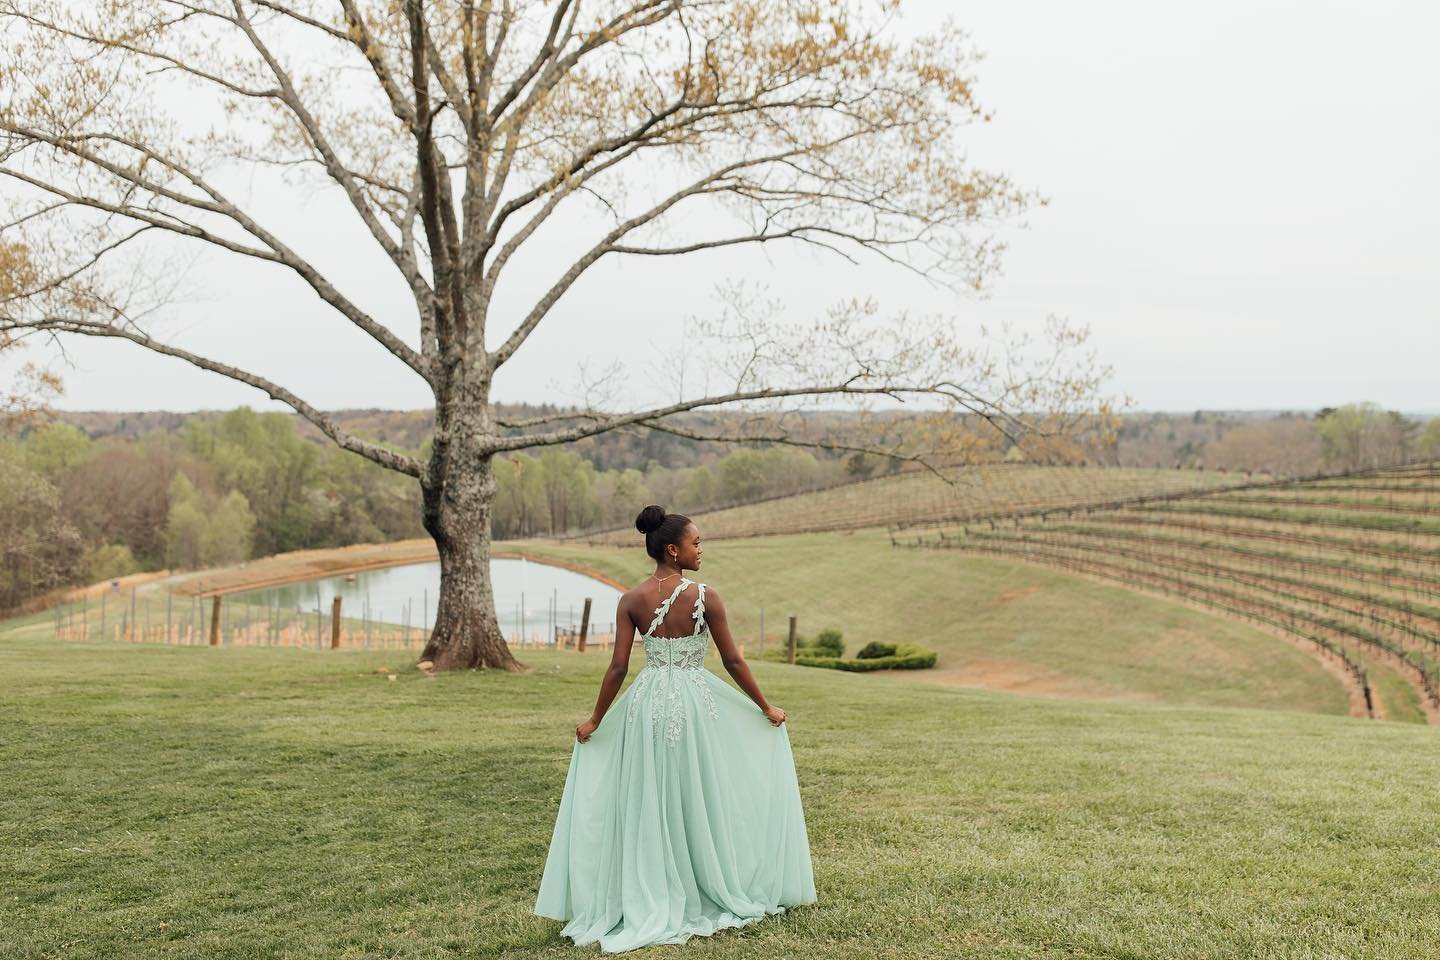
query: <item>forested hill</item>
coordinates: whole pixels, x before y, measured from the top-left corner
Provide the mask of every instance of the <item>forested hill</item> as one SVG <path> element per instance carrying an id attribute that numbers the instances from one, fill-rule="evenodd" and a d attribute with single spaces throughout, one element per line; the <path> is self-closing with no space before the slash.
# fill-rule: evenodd
<path id="1" fill-rule="evenodd" d="M 70 413 L 14 436 L 0 435 L 0 611 L 15 608 L 55 588 L 148 570 L 225 566 L 256 557 L 302 549 L 422 537 L 420 491 L 414 479 L 348 453 L 283 412 L 258 413 L 244 407 L 224 412 L 174 413 Z M 569 446 L 508 453 L 496 463 L 497 492 L 490 526 L 498 539 L 630 524 L 641 506 L 651 502 L 691 511 L 820 488 L 899 465 L 879 458 L 821 457 L 794 446 L 752 447 L 695 442 L 652 431 L 611 435 Z M 423 457 L 429 444 L 427 415 L 415 412 L 357 411 L 339 415 L 345 428 Z M 726 429 L 713 420 L 697 429 Z"/>
<path id="2" fill-rule="evenodd" d="M 1363 435 L 1363 449 L 1354 454 L 1368 463 L 1393 463 L 1440 448 L 1440 417 L 1425 418 L 1358 404 L 1312 412 L 1254 411 L 1135 412 L 1123 415 L 1114 447 L 1092 451 L 1093 461 L 1112 466 L 1254 470 L 1280 475 L 1307 475 L 1335 465 L 1322 421 L 1329 420 L 1334 434 Z M 734 445 L 702 442 L 644 429 L 610 432 L 568 446 L 600 471 L 655 466 L 671 468 L 691 466 L 724 456 Z M 189 420 L 218 418 L 224 411 L 182 413 L 163 411 L 58 411 L 59 420 L 77 427 L 94 440 L 107 437 L 134 439 L 151 432 L 178 433 Z M 433 430 L 433 410 L 353 409 L 329 413 L 344 429 L 404 450 L 417 451 Z M 745 414 L 720 411 L 691 415 L 687 425 L 697 430 L 716 433 L 739 433 Z M 496 408 L 501 419 L 524 419 L 561 414 L 554 405 L 501 405 Z M 329 443 L 312 424 L 295 414 L 282 414 L 294 420 L 299 437 Z M 845 417 L 844 412 L 810 416 L 816 427 Z M 1331 448 L 1344 444 L 1349 437 L 1331 437 Z"/>
<path id="3" fill-rule="evenodd" d="M 642 428 L 614 431 L 568 445 L 570 449 L 591 463 L 598 470 L 689 466 L 725 455 L 735 444 L 702 442 Z M 208 421 L 222 416 L 225 411 L 170 412 L 166 411 L 56 411 L 59 419 L 82 430 L 92 439 L 109 438 L 134 439 L 151 432 L 176 433 L 190 420 Z M 434 429 L 434 410 L 353 409 L 327 412 L 344 430 L 406 451 L 418 451 Z M 685 424 L 698 432 L 740 433 L 742 414 L 720 412 L 690 415 Z M 561 415 L 561 409 L 551 405 L 500 405 L 495 408 L 498 418 L 518 420 Z M 284 414 L 294 420 L 298 436 L 324 443 L 330 442 L 313 424 L 296 414 Z M 845 418 L 845 413 L 823 414 L 823 419 Z M 554 429 L 555 423 L 540 429 Z"/>
<path id="4" fill-rule="evenodd" d="M 296 415 L 239 408 L 225 412 L 60 412 L 57 421 L 0 439 L 0 611 L 56 588 L 142 570 L 223 565 L 280 552 L 423 536 L 417 483 L 342 450 Z M 499 539 L 629 526 L 640 506 L 653 502 L 695 513 L 815 489 L 893 471 L 900 462 L 865 456 L 836 456 L 795 446 L 707 443 L 642 428 L 607 433 L 575 444 L 508 453 L 498 465 L 492 532 Z M 1255 470 L 1283 476 L 1397 463 L 1415 456 L 1440 457 L 1440 417 L 1424 423 L 1368 405 L 1349 405 L 1319 414 L 1137 414 L 1124 418 L 1117 445 L 1092 453 L 1092 462 L 1125 466 Z M 433 423 L 430 411 L 350 410 L 332 414 L 346 430 L 423 457 Z M 701 434 L 745 435 L 744 413 L 689 414 L 683 425 Z M 819 438 L 850 414 L 830 412 L 795 418 L 786 424 L 792 438 Z M 505 420 L 556 416 L 554 408 L 510 407 L 499 413 Z M 898 435 L 906 424 L 897 416 L 883 426 Z"/>

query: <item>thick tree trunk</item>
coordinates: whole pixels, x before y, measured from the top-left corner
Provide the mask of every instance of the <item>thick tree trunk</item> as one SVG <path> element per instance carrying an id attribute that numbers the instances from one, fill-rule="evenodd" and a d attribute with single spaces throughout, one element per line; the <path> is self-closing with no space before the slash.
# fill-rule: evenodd
<path id="1" fill-rule="evenodd" d="M 420 659 L 429 662 L 436 671 L 461 668 L 500 668 L 517 672 L 528 669 L 511 655 L 498 623 L 490 570 L 491 517 L 496 486 L 490 455 L 464 451 L 453 443 L 437 447 L 431 462 L 431 477 L 422 482 L 423 523 L 436 542 L 441 564 L 441 580 L 435 627 Z"/>

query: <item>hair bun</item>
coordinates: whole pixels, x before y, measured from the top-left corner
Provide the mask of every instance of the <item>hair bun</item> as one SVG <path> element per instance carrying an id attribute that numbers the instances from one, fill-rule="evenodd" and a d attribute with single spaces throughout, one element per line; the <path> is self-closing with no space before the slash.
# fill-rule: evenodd
<path id="1" fill-rule="evenodd" d="M 638 515 L 635 523 L 638 530 L 643 534 L 647 534 L 659 528 L 665 520 L 666 514 L 664 507 L 652 504 L 645 507 Z"/>

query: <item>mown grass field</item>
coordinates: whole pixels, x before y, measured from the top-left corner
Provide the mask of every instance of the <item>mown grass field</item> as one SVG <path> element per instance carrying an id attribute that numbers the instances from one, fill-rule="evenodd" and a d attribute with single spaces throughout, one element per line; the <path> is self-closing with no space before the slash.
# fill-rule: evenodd
<path id="1" fill-rule="evenodd" d="M 578 720 L 590 711 L 605 658 L 570 652 L 529 652 L 532 672 L 383 677 L 372 670 L 406 662 L 380 653 L 56 643 L 0 631 L 0 844 L 0 888 L 5 918 L 0 957 L 9 958 L 563 958 L 578 955 L 553 922 L 530 915 Z M 1431 958 L 1440 953 L 1435 868 L 1440 859 L 1440 762 L 1430 729 L 1284 711 L 1063 701 L 760 663 L 753 669 L 772 700 L 787 709 L 810 833 L 820 902 L 743 930 L 632 955 L 767 958 Z"/>
<path id="2" fill-rule="evenodd" d="M 760 611 L 765 610 L 766 645 L 772 650 L 784 642 L 789 614 L 796 614 L 802 635 L 833 627 L 842 631 L 851 654 L 871 640 L 916 641 L 940 652 L 936 669 L 898 673 L 906 680 L 977 686 L 1006 691 L 1079 698 L 1264 707 L 1342 714 L 1348 710 L 1345 688 L 1308 653 L 1250 626 L 1158 598 L 1003 557 L 973 556 L 954 551 L 896 550 L 882 530 L 709 541 L 700 577 L 726 597 L 734 634 L 753 654 L 759 651 Z M 495 553 L 550 559 L 629 584 L 640 582 L 653 567 L 636 541 L 621 548 L 540 540 L 499 542 Z M 162 583 L 141 588 L 135 609 L 136 637 L 161 642 L 172 614 L 181 642 L 206 643 L 209 605 L 184 594 L 191 581 L 182 578 L 173 598 Z M 232 600 L 225 604 L 223 644 L 265 644 L 271 619 L 268 609 L 247 610 Z M 103 615 L 97 598 L 81 608 L 77 603 L 60 614 L 66 639 L 100 639 Z M 242 587 L 246 575 L 268 582 L 293 565 L 283 556 L 204 575 Z M 283 641 L 313 648 L 329 644 L 330 628 L 311 613 L 298 622 L 304 636 L 291 636 L 296 625 L 282 619 Z M 127 595 L 111 602 L 104 637 L 114 640 L 132 609 Z M 42 613 L 24 620 L 36 638 L 54 634 L 55 615 Z M 353 616 L 345 620 L 346 645 L 359 644 L 368 633 Z M 1397 677 L 1386 702 L 1398 703 L 1409 688 Z M 331 559 L 312 550 L 305 562 L 324 567 Z M 603 610 L 594 619 L 607 622 L 613 611 Z M 381 644 L 379 627 L 369 646 Z M 417 549 L 407 541 L 406 557 Z"/>
<path id="3" fill-rule="evenodd" d="M 896 550 L 884 531 L 807 534 L 705 543 L 705 524 L 698 520 L 704 551 L 699 579 L 716 587 L 726 600 L 734 635 L 751 649 L 759 642 L 759 608 L 765 607 L 767 644 L 783 643 L 789 613 L 796 613 L 800 632 L 811 634 L 830 626 L 841 630 L 851 654 L 870 640 L 916 641 L 941 653 L 936 669 L 896 674 L 909 681 L 934 681 L 1057 696 L 1277 708 L 1343 714 L 1348 710 L 1344 689 L 1310 654 L 1250 626 L 1139 593 L 1007 559 L 968 556 L 952 551 Z M 586 564 L 626 583 L 638 583 L 654 568 L 637 541 L 626 547 L 570 545 L 546 541 L 512 541 L 503 547 Z"/>

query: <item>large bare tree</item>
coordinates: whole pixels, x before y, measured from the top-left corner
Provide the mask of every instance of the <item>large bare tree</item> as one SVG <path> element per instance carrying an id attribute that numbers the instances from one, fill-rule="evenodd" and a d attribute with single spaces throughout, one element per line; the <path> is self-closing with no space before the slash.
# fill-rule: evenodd
<path id="1" fill-rule="evenodd" d="M 41 270 L 4 298 L 0 326 L 9 337 L 38 333 L 119 338 L 250 385 L 289 405 L 345 449 L 417 479 L 443 571 L 436 627 L 422 656 L 436 666 L 517 667 L 498 625 L 488 571 L 495 460 L 509 451 L 570 442 L 618 428 L 664 430 L 697 437 L 788 442 L 921 460 L 993 448 L 996 438 L 1061 437 L 1093 403 L 1101 372 L 1063 364 L 1085 335 L 1055 322 L 1040 356 L 961 341 L 944 318 L 888 317 L 870 301 L 806 307 L 803 321 L 740 294 L 703 325 L 725 387 L 637 410 L 599 401 L 561 416 L 506 423 L 492 409 L 493 380 L 585 273 L 606 258 L 654 261 L 721 249 L 787 242 L 826 250 L 838 263 L 895 264 L 933 282 L 982 292 L 1003 247 L 986 229 L 1044 200 L 964 161 L 959 131 L 988 118 L 973 96 L 974 51 L 953 24 L 908 40 L 897 32 L 894 0 L 0 0 L 5 53 L 0 81 L 0 173 L 7 182 L 5 228 L 24 240 Z M 166 288 L 126 251 L 183 243 L 260 263 L 298 278 L 323 303 L 389 352 L 434 394 L 433 450 L 425 461 L 350 434 L 293 389 L 161 337 L 150 317 Z M 377 316 L 267 222 L 234 174 L 245 167 L 305 172 L 340 196 L 413 297 L 414 312 Z M 600 225 L 526 309 L 496 315 L 496 293 L 517 255 L 575 206 Z M 746 410 L 743 426 L 720 433 L 697 427 L 693 412 L 723 406 Z M 840 401 L 853 411 L 817 430 L 795 412 Z M 885 412 L 899 400 L 926 412 L 898 423 Z M 694 215 L 717 205 L 729 218 Z"/>

